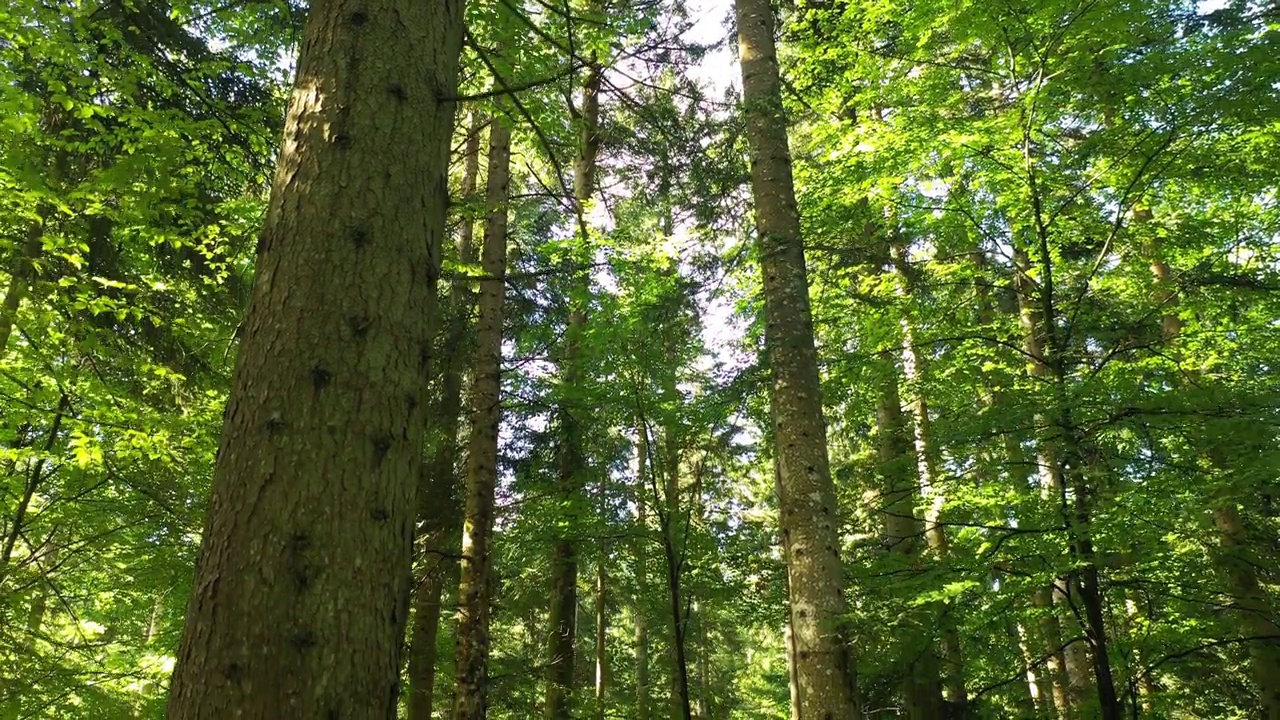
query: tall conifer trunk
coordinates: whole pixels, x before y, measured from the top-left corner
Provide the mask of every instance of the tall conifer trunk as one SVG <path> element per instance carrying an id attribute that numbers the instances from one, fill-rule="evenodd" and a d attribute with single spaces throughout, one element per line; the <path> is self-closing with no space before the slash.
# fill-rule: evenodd
<path id="1" fill-rule="evenodd" d="M 795 195 L 775 43 L 773 10 L 768 0 L 736 0 L 735 7 L 754 200 L 758 255 L 764 278 L 765 349 L 772 379 L 773 434 L 778 475 L 780 527 L 788 565 L 790 604 L 800 711 L 802 720 L 844 720 L 860 717 L 852 652 L 843 619 L 847 609 L 843 585 L 838 513 L 827 451 L 826 434 L 803 247 Z"/>
<path id="2" fill-rule="evenodd" d="M 393 717 L 399 700 L 400 649 L 408 616 L 415 501 L 424 430 L 425 371 L 446 207 L 446 175 L 454 109 L 452 103 L 462 36 L 461 0 L 319 0 L 311 5 L 265 226 L 260 238 L 257 271 L 223 426 L 201 552 L 168 702 L 168 716 L 182 719 L 377 718 Z"/>
<path id="3" fill-rule="evenodd" d="M 492 550 L 495 494 L 498 471 L 498 435 L 501 416 L 501 353 L 506 272 L 507 223 L 510 175 L 510 127 L 506 119 L 497 114 L 491 119 L 486 204 L 487 215 L 484 236 L 475 358 L 470 399 L 471 425 L 467 461 L 461 578 L 459 586 L 459 616 L 453 720 L 484 720 L 487 712 L 487 668 L 490 640 Z"/>
<path id="4" fill-rule="evenodd" d="M 448 317 L 444 333 L 439 408 L 428 423 L 428 444 L 430 451 L 420 479 L 418 513 L 421 566 L 416 584 L 414 620 L 410 643 L 408 720 L 431 720 L 433 713 L 434 689 L 438 658 L 437 641 L 442 611 L 442 596 L 446 588 L 456 587 L 458 569 L 456 559 L 462 511 L 458 498 L 457 439 L 462 408 L 462 375 L 469 355 L 465 341 L 471 309 L 466 278 L 458 273 L 451 281 Z M 461 196 L 466 201 L 475 193 L 479 168 L 479 149 L 482 124 L 479 115 L 473 112 L 466 144 Z M 461 218 L 457 243 L 459 261 L 464 264 L 474 263 L 476 254 L 473 241 L 474 224 L 470 216 Z"/>
<path id="5" fill-rule="evenodd" d="M 568 720 L 572 715 L 576 660 L 577 572 L 577 549 L 572 538 L 561 535 L 554 540 L 551 561 L 551 594 L 546 713 L 547 720 Z M 587 241 L 585 213 L 595 187 L 596 159 L 600 144 L 599 124 L 600 96 L 603 72 L 598 62 L 589 63 L 581 91 L 581 103 L 576 112 L 579 125 L 579 136 L 574 178 L 574 207 L 580 240 Z M 582 490 L 583 474 L 586 469 L 582 435 L 583 409 L 565 400 L 559 409 L 561 435 L 559 439 L 558 476 L 559 490 L 566 504 L 572 505 Z M 585 308 L 575 304 L 570 311 L 561 369 L 564 387 L 576 390 L 580 383 L 580 341 L 588 319 Z"/>

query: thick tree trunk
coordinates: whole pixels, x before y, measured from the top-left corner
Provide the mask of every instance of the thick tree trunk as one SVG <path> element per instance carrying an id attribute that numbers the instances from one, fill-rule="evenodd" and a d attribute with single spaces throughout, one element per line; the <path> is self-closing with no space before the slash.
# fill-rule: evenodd
<path id="1" fill-rule="evenodd" d="M 788 561 L 789 588 L 801 717 L 809 720 L 860 718 L 852 651 L 843 620 L 847 607 L 844 595 L 837 505 L 827 454 L 826 435 L 803 248 L 793 182 L 774 35 L 774 15 L 769 0 L 736 0 L 735 4 L 759 257 L 764 279 L 766 353 L 772 376 L 773 433 L 778 471 L 780 527 Z"/>
<path id="2" fill-rule="evenodd" d="M 462 2 L 454 0 L 423 3 L 406 0 L 317 0 L 310 9 L 266 223 L 260 239 L 258 265 L 214 472 L 206 529 L 168 703 L 170 718 L 388 718 L 399 702 L 400 651 L 408 615 L 416 492 L 424 431 L 425 364 L 429 359 L 438 257 L 446 210 L 446 175 L 454 107 L 446 98 L 454 95 L 462 34 Z"/>
<path id="3" fill-rule="evenodd" d="M 487 216 L 485 228 L 476 337 L 476 350 L 470 399 L 471 429 L 468 447 L 459 606 L 459 616 L 453 720 L 484 720 L 487 712 L 487 670 L 492 583 L 491 578 L 495 491 L 498 473 L 498 435 L 501 412 L 501 353 L 506 272 L 507 220 L 510 177 L 510 128 L 507 119 L 497 115 L 491 120 L 486 203 Z"/>
<path id="4" fill-rule="evenodd" d="M 451 282 L 447 324 L 445 328 L 439 408 L 429 420 L 427 433 L 430 452 L 420 479 L 418 513 L 421 560 L 416 586 L 414 619 L 410 643 L 408 720 L 432 720 L 438 655 L 437 642 L 443 605 L 442 598 L 446 588 L 456 588 L 458 569 L 456 560 L 462 511 L 458 500 L 457 439 L 462 409 L 462 386 L 463 370 L 469 355 L 465 342 L 472 306 L 467 280 L 462 274 L 456 274 Z M 481 118 L 473 111 L 466 145 L 461 197 L 468 200 L 475 193 L 479 168 Z M 459 261 L 464 264 L 474 264 L 476 254 L 473 241 L 474 223 L 470 217 L 462 217 L 457 242 Z"/>

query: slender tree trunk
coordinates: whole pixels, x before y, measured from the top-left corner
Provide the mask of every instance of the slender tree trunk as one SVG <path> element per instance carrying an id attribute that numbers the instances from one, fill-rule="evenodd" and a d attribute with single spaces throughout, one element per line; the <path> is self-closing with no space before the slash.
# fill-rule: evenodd
<path id="1" fill-rule="evenodd" d="M 414 619 L 410 644 L 408 720 L 431 720 L 433 715 L 434 689 L 438 657 L 437 642 L 445 587 L 456 586 L 458 576 L 457 555 L 462 509 L 458 500 L 457 439 L 462 409 L 462 378 L 467 356 L 465 339 L 471 310 L 468 283 L 460 273 L 451 280 L 448 316 L 443 345 L 443 363 L 439 409 L 428 422 L 428 441 L 431 451 L 420 479 L 418 513 L 421 566 L 416 586 Z M 479 114 L 472 112 L 466 145 L 461 197 L 468 200 L 475 193 L 479 168 L 479 149 L 482 124 Z M 457 243 L 459 261 L 464 264 L 475 263 L 474 224 L 469 216 L 461 219 Z"/>
<path id="2" fill-rule="evenodd" d="M 780 490 L 779 505 L 780 525 L 787 558 L 801 719 L 808 720 L 844 720 L 860 717 L 852 650 L 843 619 L 847 610 L 843 585 L 837 501 L 830 471 L 804 254 L 787 138 L 787 122 L 781 100 L 781 84 L 775 44 L 773 10 L 768 0 L 736 0 L 735 7 L 754 200 L 759 260 L 764 277 L 766 353 L 772 376 L 773 433 Z"/>
<path id="3" fill-rule="evenodd" d="M 554 541 L 551 563 L 551 632 L 548 649 L 548 672 L 546 714 L 547 720 L 567 720 L 572 717 L 576 658 L 577 579 L 577 550 L 571 537 L 561 536 Z M 574 183 L 575 212 L 580 239 L 586 241 L 586 206 L 594 192 L 597 156 L 600 144 L 599 125 L 599 96 L 604 71 L 593 61 L 588 67 L 581 92 L 581 103 L 577 112 L 580 125 L 579 149 L 575 164 Z M 585 461 L 581 434 L 582 410 L 572 402 L 564 402 L 560 409 L 562 432 L 558 465 L 560 491 L 567 505 L 572 505 L 581 488 Z M 583 307 L 574 307 L 570 313 L 561 369 L 564 387 L 575 388 L 580 385 L 579 342 L 587 322 L 587 313 Z"/>
<path id="4" fill-rule="evenodd" d="M 35 263 L 41 254 L 45 223 L 43 211 L 41 219 L 32 223 L 27 232 L 25 240 L 14 258 L 10 274 L 10 283 L 0 308 L 0 358 L 4 355 L 11 332 L 21 304 L 25 298 L 35 277 Z"/>
<path id="5" fill-rule="evenodd" d="M 453 102 L 462 34 L 462 2 L 448 0 L 427 4 L 405 0 L 319 0 L 311 5 L 270 202 L 215 469 L 205 534 L 168 703 L 170 718 L 388 718 L 398 707 L 402 646 L 409 607 L 416 493 L 425 425 L 425 386 L 440 243 L 446 215 L 446 174 L 454 111 Z"/>
<path id="6" fill-rule="evenodd" d="M 501 415 L 501 353 L 506 272 L 507 224 L 510 177 L 510 151 L 511 131 L 507 119 L 497 115 L 491 120 L 486 201 L 487 216 L 485 228 L 476 337 L 476 350 L 470 401 L 471 431 L 468 448 L 460 589 L 453 720 L 484 720 L 487 712 L 487 664 L 490 640 L 489 623 L 492 600 L 492 551 L 495 493 L 498 471 L 498 434 Z"/>
<path id="7" fill-rule="evenodd" d="M 636 524 L 638 533 L 635 543 L 636 596 L 633 609 L 635 617 L 635 633 L 636 720 L 651 720 L 652 696 L 649 672 L 649 644 L 646 605 L 645 600 L 648 590 L 648 576 L 647 572 L 648 554 L 646 485 L 648 469 L 649 441 L 647 428 L 642 418 L 637 424 L 638 447 L 637 470 L 637 483 L 635 493 L 637 512 Z"/>
<path id="8" fill-rule="evenodd" d="M 1215 555 L 1218 572 L 1226 582 L 1239 628 L 1248 641 L 1251 673 L 1259 691 L 1262 716 L 1269 720 L 1280 720 L 1280 620 L 1258 578 L 1257 569 L 1259 565 L 1251 556 L 1254 548 L 1240 514 L 1238 502 L 1228 491 L 1220 491 L 1211 498 L 1210 514 L 1218 534 L 1219 550 Z M 1162 333 L 1167 344 L 1178 342 L 1182 332 L 1181 319 L 1176 312 L 1178 298 L 1171 269 L 1159 254 L 1158 248 L 1152 248 L 1151 268 L 1158 288 L 1158 298 L 1166 308 L 1161 318 Z M 1220 453 L 1210 449 L 1206 454 L 1210 465 L 1221 471 L 1229 470 L 1229 461 Z M 1150 213 L 1147 209 L 1137 220 L 1150 221 Z"/>
<path id="9" fill-rule="evenodd" d="M 1010 619 L 1009 625 L 1011 638 L 1017 646 L 1024 665 L 1021 684 L 1025 694 L 1019 696 L 1020 704 L 1024 716 L 1031 717 L 1040 717 L 1046 715 L 1048 710 L 1040 671 L 1036 666 L 1036 659 L 1033 654 L 1030 646 L 1025 628 L 1015 620 Z"/>
<path id="10" fill-rule="evenodd" d="M 699 608 L 695 607 L 692 613 L 692 623 L 698 637 L 696 656 L 697 656 L 697 676 L 698 692 L 696 704 L 696 715 L 699 720 L 710 720 L 711 716 L 710 690 L 709 679 L 709 648 L 705 623 L 702 615 L 698 612 Z"/>
<path id="11" fill-rule="evenodd" d="M 1022 652 L 1028 664 L 1027 677 L 1029 689 L 1037 703 L 1037 709 L 1059 718 L 1066 718 L 1069 707 L 1064 655 L 1059 618 L 1053 609 L 1051 589 L 1047 586 L 1034 592 L 1029 603 L 1038 616 L 1030 631 L 1018 625 L 1023 645 Z M 1007 476 L 1013 488 L 1026 488 L 1028 459 L 1022 445 L 1023 437 L 1006 430 L 1002 435 L 1002 447 Z M 977 319 L 984 327 L 995 320 L 994 304 L 990 296 L 986 277 L 987 261 L 985 253 L 979 247 L 971 253 L 976 269 L 980 274 L 975 289 L 977 304 Z M 994 379 L 988 382 L 987 401 L 990 407 L 997 410 L 1006 406 L 1006 398 Z M 1032 666 L 1037 660 L 1037 652 L 1043 660 L 1044 671 L 1038 671 Z M 1041 488 L 1042 497 L 1047 492 L 1038 473 L 1034 484 Z M 1027 326 L 1024 324 L 1024 343 Z"/>
<path id="12" fill-rule="evenodd" d="M 927 400 L 924 393 L 925 371 L 923 360 L 916 347 L 914 329 L 906 312 L 901 319 L 903 371 L 911 392 L 910 406 L 913 419 L 915 457 L 919 481 L 918 486 L 925 511 L 925 537 L 932 555 L 939 564 L 945 564 L 949 555 L 949 544 L 945 528 L 941 523 L 941 515 L 945 502 L 945 496 L 939 482 L 931 422 Z M 942 603 L 937 618 L 937 627 L 941 639 L 943 694 L 948 706 L 948 717 L 961 718 L 967 715 L 968 698 L 964 678 L 963 657 L 953 603 Z M 904 298 L 909 297 L 914 290 L 907 264 L 907 248 L 898 240 L 891 248 L 892 259 L 898 278 L 898 292 Z"/>
<path id="13" fill-rule="evenodd" d="M 10 567 L 17 543 L 25 528 L 27 514 L 38 490 L 47 477 L 46 472 L 48 464 L 44 457 L 40 457 L 31 466 L 27 472 L 22 494 L 15 509 L 9 530 L 0 547 L 0 589 L 2 589 L 10 571 Z M 42 449 L 44 454 L 48 455 L 57 441 L 65 414 L 70 408 L 70 399 L 65 394 L 60 397 L 56 412 L 52 421 Z"/>
<path id="14" fill-rule="evenodd" d="M 1050 680 L 1051 700 L 1057 716 L 1062 720 L 1069 718 L 1075 705 L 1072 697 L 1059 617 L 1055 608 L 1052 587 L 1045 586 L 1036 590 L 1032 597 L 1032 605 L 1038 612 L 1039 617 L 1036 628 L 1040 647 L 1047 657 L 1046 668 Z"/>
<path id="15" fill-rule="evenodd" d="M 601 556 L 597 562 L 595 606 L 595 704 L 597 720 L 604 720 L 606 713 L 606 696 L 608 677 L 608 666 L 606 641 L 607 637 L 607 572 L 606 567 L 607 549 L 601 546 Z"/>
<path id="16" fill-rule="evenodd" d="M 788 620 L 784 632 L 784 638 L 788 663 L 788 683 L 790 707 L 789 720 L 799 720 L 799 711 L 800 705 L 798 680 L 796 676 L 796 665 L 794 637 L 790 620 Z"/>
<path id="17" fill-rule="evenodd" d="M 876 439 L 880 472 L 882 476 L 880 503 L 886 545 L 891 553 L 913 558 L 919 554 L 924 525 L 915 513 L 918 486 L 912 471 L 912 446 L 902 411 L 898 383 L 898 371 L 895 363 L 889 363 L 879 389 L 876 418 Z M 943 691 L 938 658 L 934 645 L 930 640 L 919 650 L 912 646 L 903 653 L 902 692 L 905 717 L 911 720 L 926 720 L 944 717 Z M 918 629 L 914 635 L 931 635 L 932 620 L 917 611 L 911 619 Z"/>
<path id="18" fill-rule="evenodd" d="M 1063 650 L 1071 693 L 1070 704 L 1079 707 L 1088 691 L 1088 670 L 1093 669 L 1093 685 L 1104 720 L 1120 720 L 1122 709 L 1111 672 L 1098 569 L 1090 535 L 1091 489 L 1083 463 L 1077 434 L 1064 400 L 1065 370 L 1060 366 L 1063 349 L 1058 347 L 1052 314 L 1053 304 L 1048 289 L 1042 288 L 1038 298 L 1028 273 L 1030 261 L 1025 252 L 1015 248 L 1015 280 L 1024 335 L 1024 348 L 1030 360 L 1029 367 L 1032 376 L 1050 383 L 1056 390 L 1056 411 L 1037 413 L 1037 424 L 1048 430 L 1038 443 L 1042 487 L 1060 507 L 1060 514 L 1069 539 L 1069 548 L 1077 563 L 1077 568 L 1053 584 L 1054 603 L 1081 620 L 1085 644 L 1069 641 Z M 1070 483 L 1064 475 L 1068 467 L 1074 473 Z M 1051 275 L 1042 267 L 1042 275 L 1051 280 Z"/>
<path id="19" fill-rule="evenodd" d="M 671 616 L 672 638 L 671 643 L 672 679 L 671 705 L 673 718 L 692 720 L 692 711 L 687 652 L 687 616 L 685 609 L 687 600 L 681 583 L 687 548 L 682 538 L 687 520 L 678 523 L 677 517 L 683 514 L 680 497 L 679 467 L 680 461 L 678 438 L 673 425 L 668 427 L 665 434 L 666 447 L 663 477 L 664 481 L 662 504 L 665 508 L 659 518 L 663 533 L 663 542 L 667 576 L 667 592 Z"/>

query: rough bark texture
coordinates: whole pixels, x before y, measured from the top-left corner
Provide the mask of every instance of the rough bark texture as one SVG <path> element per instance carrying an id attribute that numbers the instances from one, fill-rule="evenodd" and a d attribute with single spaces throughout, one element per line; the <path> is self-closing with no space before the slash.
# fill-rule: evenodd
<path id="1" fill-rule="evenodd" d="M 215 468 L 204 539 L 168 704 L 172 718 L 379 718 L 393 717 L 399 698 L 400 651 L 408 613 L 416 488 L 424 430 L 425 365 L 430 355 L 430 320 L 446 206 L 446 173 L 454 106 L 441 98 L 454 96 L 462 32 L 460 0 L 320 0 L 311 6 L 258 259 L 258 265 Z"/>
<path id="2" fill-rule="evenodd" d="M 736 0 L 735 6 L 752 179 L 759 260 L 763 273 L 766 353 L 772 376 L 771 397 L 778 473 L 780 525 L 788 563 L 790 603 L 801 720 L 843 720 L 860 717 L 851 647 L 841 622 L 847 608 L 842 583 L 838 510 L 830 471 L 804 255 L 794 189 L 775 43 L 773 11 L 768 0 Z"/>
<path id="3" fill-rule="evenodd" d="M 431 720 L 433 716 L 434 689 L 438 656 L 437 643 L 445 588 L 456 587 L 458 575 L 457 557 L 462 510 L 459 500 L 457 464 L 458 446 L 457 439 L 462 409 L 463 370 L 469 356 L 466 339 L 472 306 L 465 276 L 457 273 L 451 282 L 448 318 L 444 331 L 439 405 L 428 422 L 428 440 L 429 454 L 420 477 L 418 509 L 418 538 L 421 556 L 414 600 L 414 619 L 410 643 L 408 720 Z M 482 123 L 478 114 L 473 112 L 469 126 L 460 196 L 468 200 L 475 193 L 479 169 L 479 151 Z M 475 263 L 474 224 L 470 216 L 462 218 L 457 239 L 458 258 L 464 264 Z"/>
<path id="4" fill-rule="evenodd" d="M 487 712 L 487 664 L 490 641 L 491 575 L 495 492 L 497 480 L 498 436 L 500 419 L 501 353 L 505 288 L 511 128 L 505 119 L 497 116 L 491 121 L 486 202 L 487 214 L 481 263 L 484 276 L 480 283 L 479 312 L 477 320 L 475 360 L 470 398 L 471 429 L 468 447 L 459 603 L 459 616 L 453 720 L 484 720 Z"/>

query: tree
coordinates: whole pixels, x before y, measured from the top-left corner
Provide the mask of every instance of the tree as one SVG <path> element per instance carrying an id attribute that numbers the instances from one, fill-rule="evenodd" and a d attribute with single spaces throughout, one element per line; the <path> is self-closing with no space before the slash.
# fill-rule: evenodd
<path id="1" fill-rule="evenodd" d="M 490 124 L 486 202 L 487 213 L 482 265 L 485 276 L 481 284 L 473 382 L 470 395 L 471 426 L 467 460 L 461 578 L 459 588 L 459 622 L 453 716 L 461 720 L 483 720 L 486 716 L 487 671 L 493 579 L 491 575 L 495 494 L 498 478 L 498 434 L 501 417 L 501 369 L 507 244 L 508 202 L 510 194 L 511 130 L 505 118 L 495 116 Z"/>
<path id="2" fill-rule="evenodd" d="M 795 198 L 770 4 L 757 0 L 735 0 L 748 141 L 751 147 L 751 172 L 758 253 L 764 280 L 766 351 L 772 377 L 771 400 L 779 498 L 779 521 L 787 558 L 800 717 L 859 718 L 851 644 L 842 627 L 846 610 L 838 534 L 839 513 L 830 472 L 799 215 Z"/>
<path id="3" fill-rule="evenodd" d="M 169 702 L 169 717 L 387 716 L 399 699 L 399 648 L 407 620 L 414 501 L 425 418 L 425 375 L 445 204 L 445 171 L 453 118 L 452 96 L 461 42 L 461 5 L 454 3 L 427 5 L 390 1 L 359 5 L 335 1 L 311 6 L 268 215 L 260 242 L 257 274 L 242 339 L 217 462 L 205 535 Z"/>

